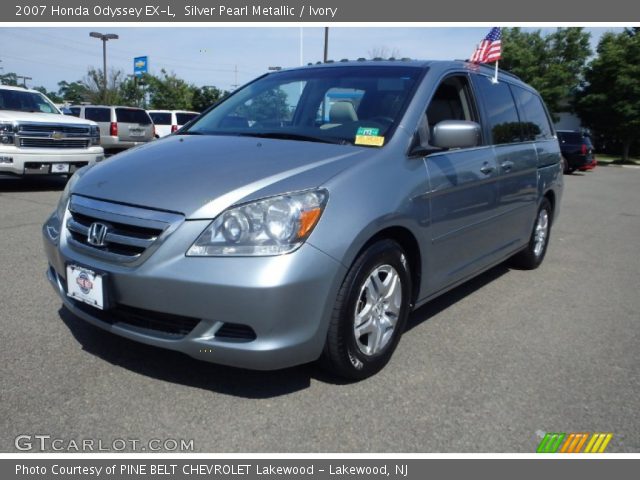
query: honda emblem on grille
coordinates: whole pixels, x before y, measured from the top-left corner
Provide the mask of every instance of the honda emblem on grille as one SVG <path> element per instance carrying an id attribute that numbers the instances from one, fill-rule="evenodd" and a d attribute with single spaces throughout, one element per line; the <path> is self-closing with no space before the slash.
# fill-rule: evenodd
<path id="1" fill-rule="evenodd" d="M 92 245 L 98 247 L 102 247 L 106 245 L 105 240 L 106 236 L 108 232 L 108 226 L 102 223 L 96 222 L 90 225 L 87 236 L 87 242 Z"/>

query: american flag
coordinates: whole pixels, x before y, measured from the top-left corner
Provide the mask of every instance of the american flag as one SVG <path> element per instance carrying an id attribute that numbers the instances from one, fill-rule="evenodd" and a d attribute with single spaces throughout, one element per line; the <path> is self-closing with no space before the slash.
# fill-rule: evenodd
<path id="1" fill-rule="evenodd" d="M 478 46 L 470 58 L 470 62 L 475 63 L 487 63 L 494 62 L 501 59 L 501 27 L 494 27 Z"/>

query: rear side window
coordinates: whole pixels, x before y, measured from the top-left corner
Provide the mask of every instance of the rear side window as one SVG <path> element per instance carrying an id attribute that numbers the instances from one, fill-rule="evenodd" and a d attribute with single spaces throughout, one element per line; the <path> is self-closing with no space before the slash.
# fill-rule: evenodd
<path id="1" fill-rule="evenodd" d="M 552 138 L 552 128 L 544 106 L 539 96 L 527 90 L 513 86 L 513 91 L 518 101 L 523 123 L 523 132 L 525 140 L 542 140 Z"/>
<path id="2" fill-rule="evenodd" d="M 149 114 L 154 124 L 159 125 L 171 125 L 171 113 L 151 112 Z"/>
<path id="3" fill-rule="evenodd" d="M 488 116 L 487 121 L 490 128 L 492 140 L 492 144 L 504 144 L 517 142 L 521 141 L 521 128 L 520 121 L 514 100 L 508 84 L 504 82 L 500 82 L 496 84 L 492 83 L 491 79 L 482 76 L 477 78 L 477 83 L 480 97 L 482 97 L 486 111 Z"/>
<path id="4" fill-rule="evenodd" d="M 558 138 L 562 144 L 566 143 L 571 144 L 579 144 L 583 142 L 583 137 L 581 133 L 575 132 L 558 132 Z"/>
<path id="5" fill-rule="evenodd" d="M 183 125 L 185 124 L 194 118 L 198 116 L 198 114 L 190 113 L 176 113 L 177 123 L 179 125 Z"/>
<path id="6" fill-rule="evenodd" d="M 116 114 L 117 122 L 128 123 L 134 123 L 146 125 L 152 123 L 151 119 L 145 110 L 138 109 L 120 108 L 116 108 Z"/>
<path id="7" fill-rule="evenodd" d="M 106 108 L 85 107 L 85 118 L 93 121 L 100 122 L 111 122 L 110 113 L 110 109 Z"/>

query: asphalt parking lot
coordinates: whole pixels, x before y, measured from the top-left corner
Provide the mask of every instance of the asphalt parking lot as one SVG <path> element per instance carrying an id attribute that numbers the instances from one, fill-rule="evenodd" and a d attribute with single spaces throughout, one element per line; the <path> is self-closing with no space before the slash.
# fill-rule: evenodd
<path id="1" fill-rule="evenodd" d="M 640 169 L 607 167 L 567 177 L 561 215 L 553 230 L 547 258 L 538 271 L 526 272 L 499 266 L 413 313 L 406 333 L 390 364 L 379 375 L 357 384 L 337 383 L 312 364 L 277 372 L 251 372 L 203 363 L 179 354 L 131 342 L 91 327 L 61 308 L 61 303 L 45 279 L 46 260 L 42 252 L 40 226 L 57 202 L 63 183 L 58 179 L 0 179 L 0 363 L 0 451 L 15 451 L 14 438 L 21 434 L 42 434 L 64 439 L 100 439 L 109 444 L 114 439 L 193 439 L 196 452 L 534 452 L 541 432 L 613 432 L 608 452 L 639 452 L 640 443 Z"/>

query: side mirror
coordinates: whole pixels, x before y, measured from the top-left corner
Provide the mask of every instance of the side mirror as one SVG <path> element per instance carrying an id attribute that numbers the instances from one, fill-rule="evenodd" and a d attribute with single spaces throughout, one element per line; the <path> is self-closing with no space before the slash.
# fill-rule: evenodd
<path id="1" fill-rule="evenodd" d="M 431 144 L 436 147 L 443 149 L 460 148 L 470 148 L 478 145 L 480 138 L 480 133 L 481 129 L 479 124 L 471 121 L 453 120 L 445 120 L 436 124 L 433 128 L 431 140 Z"/>

